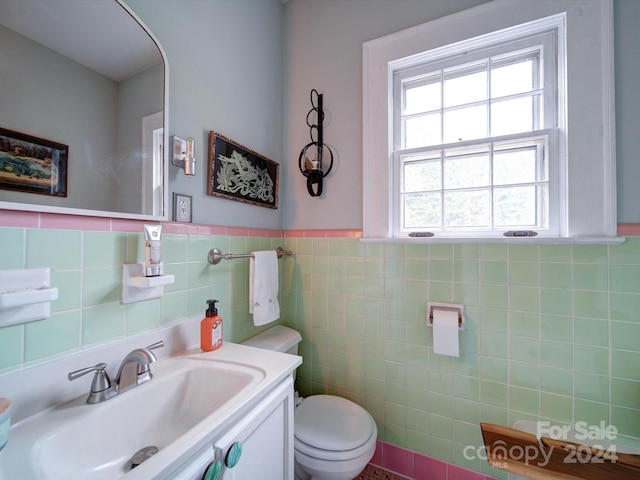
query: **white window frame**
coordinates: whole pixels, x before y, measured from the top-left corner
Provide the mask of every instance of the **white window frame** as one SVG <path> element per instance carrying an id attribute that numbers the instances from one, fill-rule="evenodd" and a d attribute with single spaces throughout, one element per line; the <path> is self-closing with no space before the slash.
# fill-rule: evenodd
<path id="1" fill-rule="evenodd" d="M 622 239 L 617 238 L 613 53 L 613 0 L 584 0 L 578 3 L 573 0 L 495 0 L 489 3 L 403 31 L 364 43 L 363 52 L 363 241 L 479 241 L 563 243 L 619 243 Z M 558 98 L 559 134 L 560 151 L 565 157 L 558 174 L 561 197 L 558 230 L 551 235 L 516 239 L 482 235 L 463 238 L 442 234 L 427 240 L 393 235 L 393 190 L 390 181 L 393 175 L 393 74 L 395 69 L 416 63 L 424 53 L 436 50 L 443 52 L 471 39 L 485 40 L 497 32 L 502 32 L 549 17 L 560 18 L 566 27 L 565 34 L 557 39 L 566 49 L 566 63 L 559 62 L 560 76 L 567 81 L 567 98 Z"/>
<path id="2" fill-rule="evenodd" d="M 566 156 L 559 153 L 563 148 L 562 137 L 557 141 L 557 128 L 564 129 L 564 118 L 558 118 L 556 105 L 565 103 L 564 93 L 566 81 L 564 65 L 558 65 L 556 58 L 565 58 L 565 42 L 557 40 L 565 38 L 565 14 L 559 14 L 528 23 L 442 48 L 433 50 L 411 58 L 389 63 L 393 76 L 394 103 L 393 118 L 394 125 L 392 182 L 394 191 L 392 199 L 393 237 L 408 237 L 410 232 L 404 232 L 401 226 L 402 220 L 401 168 L 400 153 L 411 150 L 420 151 L 448 149 L 456 146 L 456 143 L 448 145 L 443 144 L 404 150 L 401 141 L 400 116 L 401 112 L 402 82 L 431 71 L 440 71 L 448 67 L 521 51 L 535 51 L 539 48 L 544 53 L 541 68 L 545 77 L 541 88 L 545 90 L 543 111 L 545 118 L 540 121 L 541 127 L 531 131 L 505 135 L 509 139 L 540 137 L 546 138 L 545 156 L 550 160 L 548 199 L 549 207 L 546 213 L 548 228 L 543 230 L 535 229 L 540 235 L 558 237 L 560 232 L 559 212 L 565 210 L 564 202 L 557 195 L 559 178 L 557 172 L 564 169 L 562 164 Z M 431 229 L 439 235 L 458 237 L 476 237 L 481 230 L 483 236 L 502 236 L 504 231 L 515 229 L 476 229 L 472 228 L 448 229 L 443 226 L 443 230 Z M 500 140 L 499 135 L 471 141 L 467 144 L 492 143 Z M 430 229 L 419 228 L 418 232 Z"/>

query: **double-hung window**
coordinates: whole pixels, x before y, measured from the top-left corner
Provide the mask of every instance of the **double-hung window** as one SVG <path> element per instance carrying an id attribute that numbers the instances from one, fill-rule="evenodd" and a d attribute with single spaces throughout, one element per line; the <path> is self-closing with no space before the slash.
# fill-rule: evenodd
<path id="1" fill-rule="evenodd" d="M 556 176 L 549 178 L 550 164 L 558 161 L 556 142 L 557 110 L 557 29 L 513 40 L 513 33 L 497 46 L 472 52 L 459 48 L 460 53 L 450 53 L 443 59 L 425 60 L 418 65 L 396 70 L 393 79 L 394 132 L 393 173 L 394 229 L 397 236 L 412 232 L 446 232 L 450 234 L 510 231 L 546 231 L 555 227 L 550 220 L 549 196 L 557 191 Z M 439 56 L 436 50 L 431 56 Z"/>
<path id="2" fill-rule="evenodd" d="M 493 2 L 401 33 L 364 44 L 364 238 L 440 237 L 445 238 L 496 238 L 528 236 L 555 239 L 584 236 L 615 237 L 615 157 L 612 112 L 612 67 L 606 63 L 611 53 L 611 6 L 607 1 L 587 0 L 579 12 L 570 1 L 532 2 L 514 0 Z M 377 102 L 378 96 L 386 96 L 387 102 Z M 421 39 L 427 48 L 420 50 Z"/>

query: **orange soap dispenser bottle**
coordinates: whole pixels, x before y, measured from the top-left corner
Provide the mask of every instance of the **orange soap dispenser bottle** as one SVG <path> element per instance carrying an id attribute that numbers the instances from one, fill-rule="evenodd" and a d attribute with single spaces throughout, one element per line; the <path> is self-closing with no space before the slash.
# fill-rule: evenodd
<path id="1" fill-rule="evenodd" d="M 212 351 L 217 349 L 222 346 L 223 340 L 223 320 L 218 316 L 218 312 L 215 304 L 219 300 L 207 300 L 208 308 L 206 311 L 205 317 L 201 322 L 201 349 L 204 351 Z"/>

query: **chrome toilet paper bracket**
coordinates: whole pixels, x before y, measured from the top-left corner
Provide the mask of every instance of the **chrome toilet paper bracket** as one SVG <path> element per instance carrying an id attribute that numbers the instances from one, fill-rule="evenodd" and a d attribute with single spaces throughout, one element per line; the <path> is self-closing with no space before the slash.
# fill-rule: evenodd
<path id="1" fill-rule="evenodd" d="M 456 311 L 458 314 L 458 329 L 463 331 L 465 327 L 464 304 L 458 304 L 438 302 L 427 302 L 427 327 L 433 327 L 434 311 L 439 310 Z"/>

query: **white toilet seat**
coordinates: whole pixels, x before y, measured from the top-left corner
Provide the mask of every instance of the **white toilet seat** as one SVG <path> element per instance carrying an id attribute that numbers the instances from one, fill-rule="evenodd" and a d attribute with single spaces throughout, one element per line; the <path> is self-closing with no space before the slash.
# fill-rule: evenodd
<path id="1" fill-rule="evenodd" d="M 368 412 L 358 405 L 351 401 L 340 397 L 329 395 L 315 395 L 305 399 L 297 408 L 294 415 L 294 445 L 295 451 L 316 459 L 330 461 L 342 461 L 354 459 L 364 455 L 369 455 L 375 447 L 377 436 L 377 428 L 374 420 Z"/>
<path id="2" fill-rule="evenodd" d="M 343 451 L 338 451 L 324 450 L 305 444 L 297 439 L 294 439 L 294 449 L 296 454 L 300 453 L 312 458 L 319 460 L 330 462 L 349 461 L 360 457 L 364 455 L 368 455 L 371 450 L 375 451 L 375 439 L 370 439 L 361 446 L 355 449 Z"/>
<path id="3" fill-rule="evenodd" d="M 377 441 L 377 426 L 372 416 L 365 410 L 353 402 L 343 398 L 329 395 L 315 395 L 297 402 L 294 414 L 294 467 L 296 480 L 351 480 L 364 469 L 375 453 Z M 276 325 L 244 342 L 247 345 L 296 355 L 301 337 L 297 331 L 280 325 Z"/>

